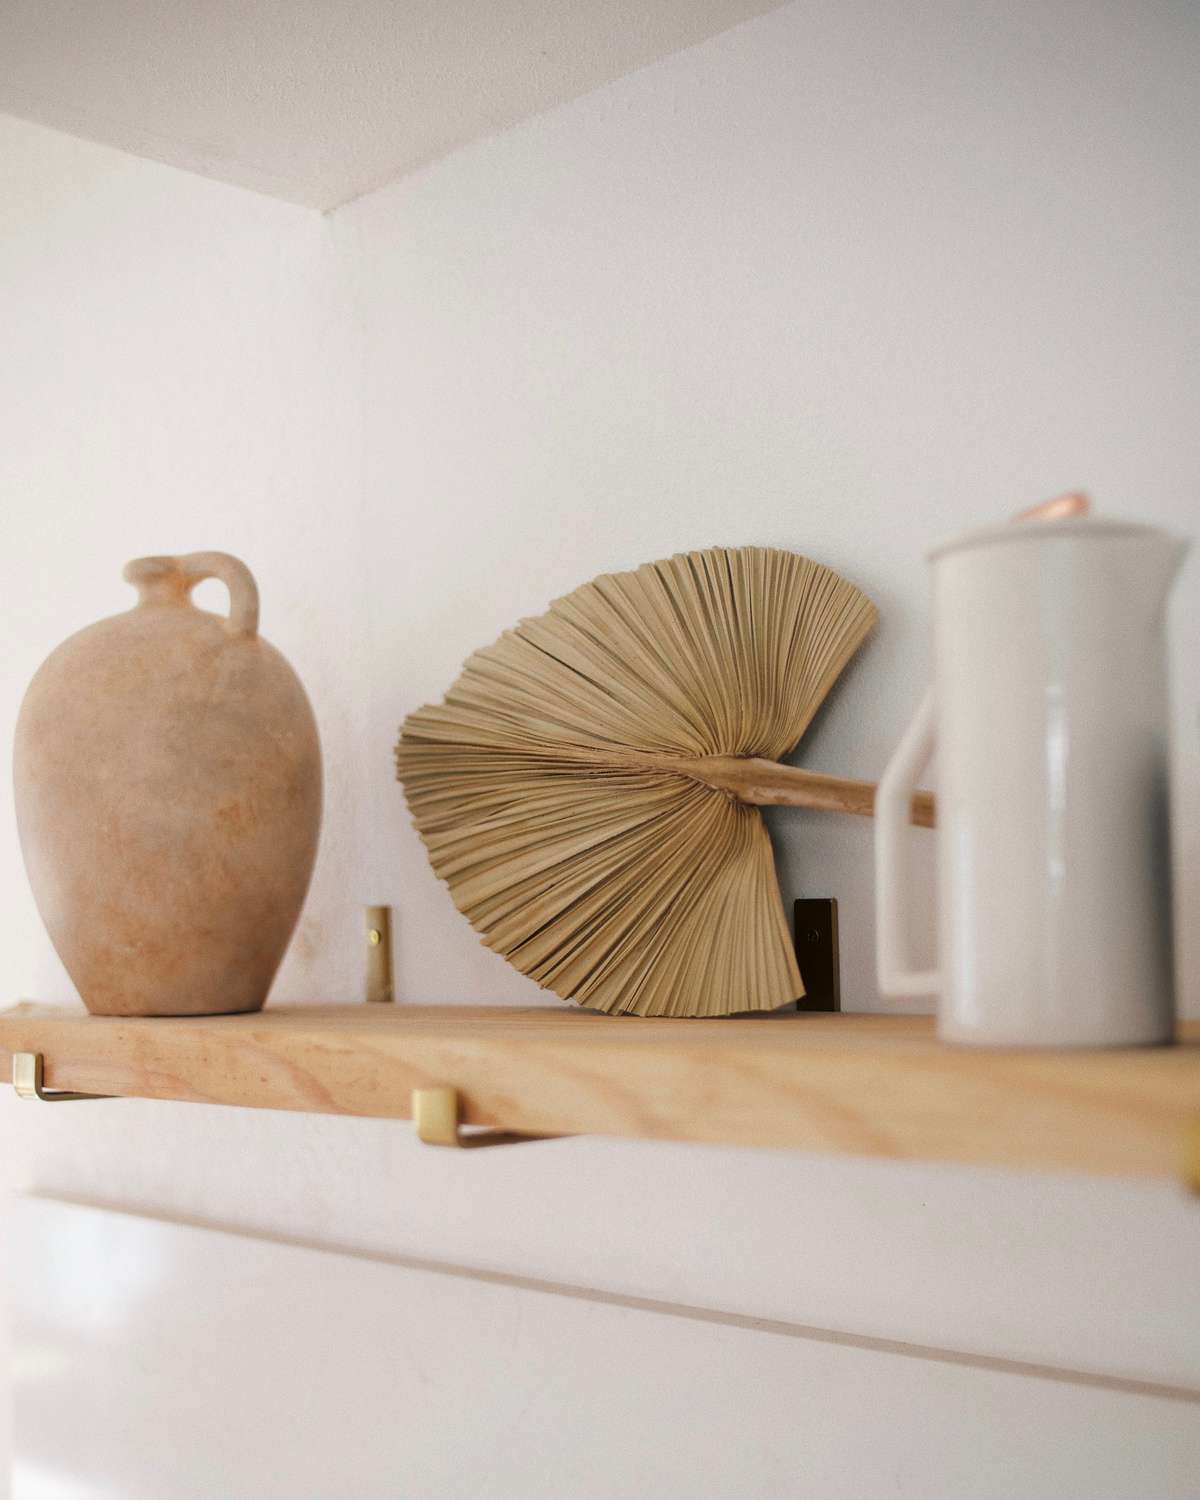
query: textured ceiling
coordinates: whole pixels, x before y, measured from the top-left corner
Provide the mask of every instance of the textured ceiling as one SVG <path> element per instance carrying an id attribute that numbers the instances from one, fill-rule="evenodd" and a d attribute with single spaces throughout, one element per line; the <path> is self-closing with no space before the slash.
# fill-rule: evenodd
<path id="1" fill-rule="evenodd" d="M 474 140 L 501 130 L 777 6 L 777 0 L 447 0 L 4 0 L 0 0 L 0 110 L 276 197 L 324 209 L 342 204 Z"/>

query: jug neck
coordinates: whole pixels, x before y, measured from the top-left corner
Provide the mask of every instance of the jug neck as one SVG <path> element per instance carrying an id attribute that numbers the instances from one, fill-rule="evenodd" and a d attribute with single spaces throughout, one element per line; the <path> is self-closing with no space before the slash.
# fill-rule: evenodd
<path id="1" fill-rule="evenodd" d="M 169 605 L 191 607 L 190 593 L 196 581 L 178 567 L 178 559 L 171 557 L 146 557 L 130 563 L 123 572 L 127 581 L 135 585 L 139 595 L 136 607 Z"/>

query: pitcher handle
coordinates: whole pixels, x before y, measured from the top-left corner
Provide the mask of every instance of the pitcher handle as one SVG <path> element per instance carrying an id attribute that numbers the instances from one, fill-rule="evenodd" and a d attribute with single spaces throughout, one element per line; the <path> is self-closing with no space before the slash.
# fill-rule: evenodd
<path id="1" fill-rule="evenodd" d="M 215 577 L 227 586 L 230 597 L 228 628 L 232 634 L 254 637 L 257 632 L 259 613 L 259 595 L 254 577 L 244 563 L 230 554 L 211 551 L 178 556 L 158 556 L 135 559 L 126 565 L 123 574 L 125 580 L 138 587 L 142 600 L 168 597 L 182 601 L 200 581 Z"/>
<path id="2" fill-rule="evenodd" d="M 907 857 L 910 802 L 918 780 L 933 754 L 935 742 L 935 709 L 932 689 L 927 691 L 878 785 L 875 801 L 876 920 L 876 951 L 878 987 L 882 995 L 894 999 L 938 995 L 941 983 L 937 970 L 920 971 L 913 969 L 910 950 L 910 915 L 908 895 L 912 879 Z"/>

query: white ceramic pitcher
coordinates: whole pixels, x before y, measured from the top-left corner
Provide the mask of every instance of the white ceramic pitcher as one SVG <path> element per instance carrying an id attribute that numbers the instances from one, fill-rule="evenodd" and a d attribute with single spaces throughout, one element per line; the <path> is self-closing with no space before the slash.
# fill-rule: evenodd
<path id="1" fill-rule="evenodd" d="M 1167 789 L 1167 704 L 1164 638 L 1165 599 L 1188 543 L 1153 527 L 1084 516 L 976 530 L 932 550 L 934 681 L 879 785 L 876 801 L 877 961 L 880 990 L 889 997 L 939 996 L 939 1034 L 947 1041 L 990 1045 L 1100 1046 L 1157 1043 L 1172 1039 L 1174 1029 Z M 936 747 L 938 760 L 937 837 L 939 968 L 918 973 L 909 960 L 907 837 L 909 797 Z"/>

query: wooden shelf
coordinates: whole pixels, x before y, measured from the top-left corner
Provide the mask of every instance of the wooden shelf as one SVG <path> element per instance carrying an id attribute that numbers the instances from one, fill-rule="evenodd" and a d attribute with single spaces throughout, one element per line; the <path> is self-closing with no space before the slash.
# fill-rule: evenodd
<path id="1" fill-rule="evenodd" d="M 47 1089 L 386 1118 L 408 1119 L 413 1088 L 449 1084 L 460 1090 L 464 1121 L 537 1134 L 584 1134 L 682 1140 L 937 1161 L 1159 1177 L 1179 1176 L 1185 1135 L 1200 1116 L 1200 1025 L 1185 1026 L 1174 1048 L 1081 1052 L 967 1050 L 940 1045 L 928 1017 L 790 1014 L 726 1020 L 643 1020 L 572 1010 L 391 1005 L 271 1007 L 256 1015 L 169 1019 L 105 1018 L 28 1003 L 0 1014 L 0 1064 L 10 1078 L 12 1052 L 42 1052 Z"/>

